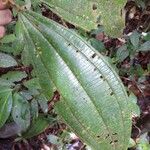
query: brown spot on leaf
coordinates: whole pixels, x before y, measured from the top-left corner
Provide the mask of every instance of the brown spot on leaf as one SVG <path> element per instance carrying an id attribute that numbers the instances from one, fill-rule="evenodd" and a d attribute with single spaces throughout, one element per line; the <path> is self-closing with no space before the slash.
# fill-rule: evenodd
<path id="1" fill-rule="evenodd" d="M 92 56 L 93 59 L 96 55 L 96 54 L 95 52 Z"/>
<path id="2" fill-rule="evenodd" d="M 100 78 L 102 79 L 103 77 L 101 74 Z"/>
<path id="3" fill-rule="evenodd" d="M 105 138 L 106 140 L 109 136 L 109 135 L 108 133 L 107 136 Z"/>
<path id="4" fill-rule="evenodd" d="M 118 140 L 114 140 L 115 143 L 119 141 Z"/>
<path id="5" fill-rule="evenodd" d="M 93 10 L 96 10 L 97 9 L 97 5 L 95 4 L 93 4 L 92 7 Z"/>
<path id="6" fill-rule="evenodd" d="M 114 93 L 112 92 L 110 93 L 111 97 Z M 114 133 L 114 135 L 115 135 L 115 134 Z"/>

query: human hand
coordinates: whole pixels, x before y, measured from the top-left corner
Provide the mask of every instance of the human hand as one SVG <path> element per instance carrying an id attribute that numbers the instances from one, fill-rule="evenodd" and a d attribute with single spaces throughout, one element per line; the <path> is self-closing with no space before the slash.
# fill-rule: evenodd
<path id="1" fill-rule="evenodd" d="M 5 34 L 6 30 L 4 26 L 9 23 L 11 22 L 12 18 L 12 14 L 10 10 L 6 8 L 8 7 L 3 3 L 3 0 L 0 0 L 0 38 L 2 38 Z"/>

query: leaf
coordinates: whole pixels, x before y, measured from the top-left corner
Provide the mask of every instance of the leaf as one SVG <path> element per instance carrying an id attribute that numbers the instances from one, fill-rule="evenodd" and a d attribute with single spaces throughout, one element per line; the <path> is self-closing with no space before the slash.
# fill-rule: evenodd
<path id="1" fill-rule="evenodd" d="M 131 138 L 130 137 L 129 148 L 135 147 L 136 146 L 136 142 Z"/>
<path id="2" fill-rule="evenodd" d="M 41 95 L 36 98 L 36 99 L 38 102 L 40 106 L 40 107 L 44 113 L 47 113 L 48 111 L 48 103 L 47 105 L 48 100 L 46 98 L 42 93 Z"/>
<path id="3" fill-rule="evenodd" d="M 15 59 L 11 56 L 7 54 L 3 53 L 0 52 L 0 67 L 4 68 L 8 67 L 17 66 L 17 63 Z"/>
<path id="4" fill-rule="evenodd" d="M 144 51 L 142 52 L 146 51 L 150 51 L 150 41 L 146 41 L 148 42 L 143 43 L 140 47 L 138 51 Z"/>
<path id="5" fill-rule="evenodd" d="M 10 35 L 5 35 L 3 39 L 0 40 L 0 43 L 9 43 L 14 42 L 16 38 L 14 34 L 8 34 Z"/>
<path id="6" fill-rule="evenodd" d="M 31 90 L 32 89 L 41 89 L 41 87 L 40 87 L 38 78 L 33 78 L 29 80 L 24 82 L 24 86 Z"/>
<path id="7" fill-rule="evenodd" d="M 27 75 L 25 72 L 17 71 L 9 71 L 8 73 L 1 76 L 1 78 L 5 79 L 12 82 L 16 82 L 20 81 L 28 76 Z"/>
<path id="8" fill-rule="evenodd" d="M 14 49 L 13 50 L 12 46 L 10 46 L 7 44 L 3 44 L 1 45 L 0 46 L 0 51 L 3 52 L 9 53 L 13 53 Z"/>
<path id="9" fill-rule="evenodd" d="M 145 4 L 146 1 L 142 0 L 135 0 L 136 4 L 143 9 L 145 9 L 146 5 L 145 7 L 146 2 Z"/>
<path id="10" fill-rule="evenodd" d="M 31 91 L 27 90 L 22 90 L 19 94 L 25 99 L 27 100 L 31 100 L 33 98 L 32 95 Z"/>
<path id="11" fill-rule="evenodd" d="M 22 131 L 24 131 L 29 127 L 30 123 L 30 107 L 28 102 L 24 99 L 19 94 L 15 93 L 13 96 L 13 102 L 14 100 L 13 104 L 12 115 L 13 119 L 17 124 L 18 125 L 19 125 Z"/>
<path id="12" fill-rule="evenodd" d="M 48 126 L 50 122 L 51 121 L 46 120 L 48 119 L 41 115 L 36 119 L 37 120 L 32 123 L 34 124 L 31 124 L 30 128 L 22 135 L 23 137 L 28 139 L 29 138 L 33 137 L 39 134 L 45 130 Z"/>
<path id="13" fill-rule="evenodd" d="M 15 27 L 15 31 L 16 39 L 12 44 L 13 50 L 14 48 L 13 53 L 15 55 L 19 55 L 20 53 L 20 51 L 21 53 L 24 47 L 23 35 L 22 35 L 20 23 L 18 22 L 17 22 Z"/>
<path id="14" fill-rule="evenodd" d="M 37 8 L 40 2 L 40 0 L 32 0 L 32 4 L 34 9 Z"/>
<path id="15" fill-rule="evenodd" d="M 26 4 L 27 5 L 25 5 L 28 10 L 32 9 L 31 8 L 31 0 L 25 0 Z"/>
<path id="16" fill-rule="evenodd" d="M 116 54 L 117 55 L 117 59 L 121 62 L 123 61 L 129 56 L 129 52 L 127 48 L 127 45 L 122 45 L 124 46 L 119 47 Z"/>
<path id="17" fill-rule="evenodd" d="M 41 87 L 44 91 L 43 92 L 46 97 L 47 98 L 51 99 L 53 96 L 53 92 L 56 90 L 54 89 L 53 88 L 53 83 L 52 83 L 50 79 L 49 81 L 49 76 L 48 72 L 43 64 L 42 64 L 40 59 L 36 57 L 35 59 L 34 57 L 34 61 L 31 54 L 29 53 L 31 52 L 26 49 L 28 46 L 29 45 L 25 45 L 24 49 L 22 53 L 22 58 L 21 58 L 24 65 L 28 65 L 32 64 L 34 67 L 34 71 L 36 74 L 39 81 L 39 83 Z"/>
<path id="18" fill-rule="evenodd" d="M 61 95 L 60 101 L 56 103 L 55 108 L 57 112 L 73 131 L 86 143 L 93 149 L 97 150 L 100 147 L 105 150 L 123 150 L 127 149 L 130 137 L 131 129 L 131 111 L 128 102 L 128 97 L 124 87 L 116 72 L 114 70 L 101 54 L 100 54 L 85 41 L 75 33 L 52 21 L 34 12 L 25 12 L 19 16 L 22 26 L 22 30 L 24 33 L 26 49 L 32 58 L 34 68 L 38 68 L 37 62 L 46 69 L 49 76 L 48 80 L 52 81 L 55 86 Z M 44 73 L 40 71 L 36 73 Z"/>
<path id="19" fill-rule="evenodd" d="M 38 115 L 38 110 L 39 112 L 38 106 L 38 104 L 37 100 L 33 99 L 31 102 L 31 113 L 32 121 L 36 121 L 34 120 L 37 119 Z"/>
<path id="20" fill-rule="evenodd" d="M 10 114 L 12 106 L 12 90 L 8 88 L 4 87 L 3 89 L 1 86 L 0 91 L 0 128 L 4 125 L 8 118 Z"/>
<path id="21" fill-rule="evenodd" d="M 132 114 L 138 116 L 140 116 L 140 110 L 137 104 L 137 98 L 132 92 L 129 96 L 129 98 L 130 102 L 131 102 L 129 107 L 133 109 L 130 110 L 132 110 Z"/>
<path id="22" fill-rule="evenodd" d="M 9 138 L 16 135 L 20 133 L 21 131 L 20 127 L 14 122 L 9 122 L 11 123 L 7 123 L 1 128 L 0 129 L 0 138 L 5 138 L 3 139 L 8 138 Z"/>
<path id="23" fill-rule="evenodd" d="M 58 146 L 63 144 L 61 140 L 58 136 L 51 134 L 50 133 L 47 137 L 48 141 L 53 144 L 56 145 L 57 145 L 57 148 Z"/>
<path id="24" fill-rule="evenodd" d="M 94 48 L 100 52 L 101 52 L 106 50 L 104 45 L 103 42 L 100 41 L 96 39 L 92 38 L 90 40 L 91 44 Z"/>
<path id="25" fill-rule="evenodd" d="M 37 97 L 36 100 L 36 101 L 39 103 L 40 107 L 44 113 L 47 113 L 48 111 L 48 106 L 47 102 L 48 102 L 47 98 L 42 94 L 42 90 L 41 93 L 37 93 L 39 94 L 35 96 Z M 30 91 L 37 90 L 41 90 L 41 88 L 39 84 L 39 80 L 36 78 L 32 78 L 34 79 L 29 80 L 25 82 L 24 81 L 24 86 L 28 88 Z"/>
<path id="26" fill-rule="evenodd" d="M 14 87 L 16 85 L 10 81 L 9 81 L 5 79 L 0 78 L 0 87 Z"/>
<path id="27" fill-rule="evenodd" d="M 130 40 L 132 44 L 135 48 L 138 48 L 139 45 L 140 35 L 137 31 L 133 31 L 131 35 L 130 36 Z"/>
<path id="28" fill-rule="evenodd" d="M 96 29 L 98 25 L 99 24 L 104 25 L 105 30 L 108 35 L 113 36 L 121 36 L 123 28 L 124 28 L 124 19 L 121 15 L 121 8 L 122 10 L 126 2 L 127 1 L 122 0 L 114 0 L 110 1 L 102 0 L 70 0 L 72 1 L 64 0 L 41 0 L 41 2 L 43 2 L 47 4 L 53 12 L 57 14 L 64 19 L 69 22 L 88 31 L 90 31 L 92 29 Z"/>
<path id="29" fill-rule="evenodd" d="M 144 73 L 144 71 L 141 65 L 139 64 L 137 64 L 135 68 L 136 68 L 136 74 L 138 77 L 142 77 Z"/>
<path id="30" fill-rule="evenodd" d="M 137 150 L 149 150 L 150 148 L 149 140 L 148 139 L 148 135 L 147 134 L 149 133 L 144 133 L 146 134 L 142 134 L 139 138 L 137 142 L 138 143 L 137 148 Z"/>
<path id="31" fill-rule="evenodd" d="M 143 35 L 143 40 L 148 41 L 150 41 L 150 32 L 146 33 L 145 32 L 141 35 Z"/>

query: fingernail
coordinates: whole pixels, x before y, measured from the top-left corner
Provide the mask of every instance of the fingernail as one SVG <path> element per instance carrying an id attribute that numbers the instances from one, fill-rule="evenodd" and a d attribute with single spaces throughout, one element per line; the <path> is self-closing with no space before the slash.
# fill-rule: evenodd
<path id="1" fill-rule="evenodd" d="M 8 9 L 4 10 L 0 10 L 0 25 L 5 25 L 11 22 L 12 20 L 12 14 L 10 10 Z"/>
<path id="2" fill-rule="evenodd" d="M 0 26 L 0 38 L 4 37 L 6 31 L 4 27 L 2 26 Z"/>

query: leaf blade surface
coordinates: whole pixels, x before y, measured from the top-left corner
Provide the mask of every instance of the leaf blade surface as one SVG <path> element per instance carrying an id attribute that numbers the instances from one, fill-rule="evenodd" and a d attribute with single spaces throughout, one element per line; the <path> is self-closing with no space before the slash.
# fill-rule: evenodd
<path id="1" fill-rule="evenodd" d="M 29 13 L 24 13 L 24 15 L 21 15 L 22 24 L 26 40 L 31 47 L 33 51 L 32 52 L 34 59 L 39 59 L 48 72 L 50 80 L 52 81 L 60 93 L 63 99 L 56 104 L 56 110 L 73 130 L 80 136 L 83 141 L 87 142 L 93 149 L 97 149 L 102 146 L 102 149 L 123 150 L 127 149 L 129 139 L 131 130 L 131 126 L 130 109 L 126 106 L 128 106 L 128 98 L 125 90 L 118 76 L 109 63 L 97 52 L 86 42 L 76 34 L 52 21 L 50 21 L 37 14 L 31 12 Z M 86 138 L 88 134 L 89 138 Z M 27 49 L 29 50 L 29 46 Z"/>

